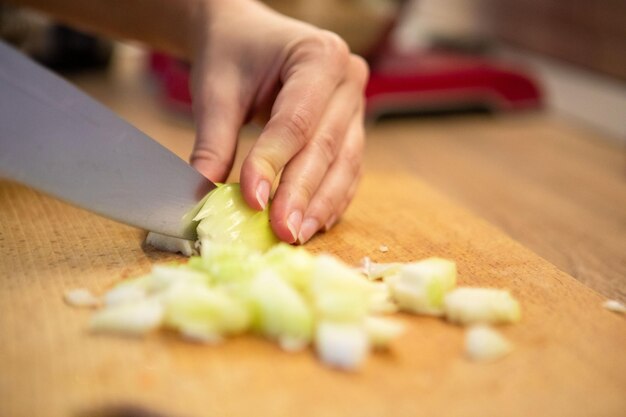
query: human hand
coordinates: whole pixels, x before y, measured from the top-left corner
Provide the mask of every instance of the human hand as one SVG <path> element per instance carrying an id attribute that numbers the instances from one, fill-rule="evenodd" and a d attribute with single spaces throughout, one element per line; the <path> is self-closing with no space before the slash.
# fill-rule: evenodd
<path id="1" fill-rule="evenodd" d="M 194 22 L 194 54 L 191 86 L 197 135 L 191 161 L 198 170 L 214 181 L 224 181 L 231 170 L 241 126 L 251 120 L 267 123 L 242 165 L 240 179 L 243 196 L 250 206 L 260 210 L 267 205 L 273 183 L 280 177 L 273 199 L 270 217 L 275 232 L 282 241 L 304 243 L 319 230 L 328 230 L 346 209 L 356 190 L 361 173 L 361 161 L 364 144 L 363 112 L 364 106 L 363 90 L 368 76 L 367 64 L 361 58 L 351 54 L 345 43 L 336 35 L 281 15 L 252 0 L 206 0 Z"/>

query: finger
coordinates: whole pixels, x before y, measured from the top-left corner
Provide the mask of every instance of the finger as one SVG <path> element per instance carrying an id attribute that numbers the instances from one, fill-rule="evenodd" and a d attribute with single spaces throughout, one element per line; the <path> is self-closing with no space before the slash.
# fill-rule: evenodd
<path id="1" fill-rule="evenodd" d="M 349 188 L 346 196 L 339 207 L 337 213 L 343 214 L 346 210 L 350 204 L 354 197 L 359 186 L 362 175 L 362 171 L 360 171 L 359 175 L 355 178 Z M 331 215 L 320 230 L 326 232 L 330 230 L 340 219 L 337 216 Z"/>
<path id="2" fill-rule="evenodd" d="M 237 68 L 233 65 L 223 65 L 219 67 L 211 66 L 205 70 L 200 67 L 199 72 L 195 74 L 197 86 L 193 89 L 196 93 L 194 97 L 193 108 L 197 130 L 195 143 L 190 159 L 192 165 L 208 178 L 219 183 L 226 179 L 232 167 L 240 129 L 244 121 L 246 105 L 243 101 L 241 76 Z"/>
<path id="3" fill-rule="evenodd" d="M 309 205 L 303 216 L 302 226 L 299 231 L 298 242 L 303 243 L 307 241 L 322 227 L 329 230 L 345 210 L 355 193 L 362 173 L 361 162 L 364 146 L 364 132 L 361 112 L 358 112 L 353 119 L 342 147 L 337 157 L 326 174 L 317 191 L 313 196 Z"/>
<path id="4" fill-rule="evenodd" d="M 294 46 L 286 60 L 281 73 L 282 87 L 273 106 L 270 120 L 242 165 L 241 182 L 243 195 L 250 206 L 260 209 L 266 205 L 269 194 L 268 190 L 281 170 L 305 145 L 313 135 L 328 103 L 345 74 L 345 65 L 349 56 L 347 47 L 343 41 L 333 34 L 308 39 Z"/>
<path id="5" fill-rule="evenodd" d="M 283 173 L 272 204 L 272 211 L 273 225 L 278 235 L 288 237 L 290 241 L 295 241 L 299 234 L 297 220 L 306 210 L 312 197 L 316 192 L 326 173 L 335 160 L 345 138 L 351 121 L 355 116 L 362 101 L 361 94 L 366 70 L 361 70 L 358 77 L 351 77 L 349 82 L 345 82 L 337 89 L 336 94 L 332 97 L 316 132 L 311 140 L 305 146 L 288 164 Z M 314 224 L 315 218 L 309 218 L 304 226 L 306 230 L 316 231 L 321 224 Z"/>

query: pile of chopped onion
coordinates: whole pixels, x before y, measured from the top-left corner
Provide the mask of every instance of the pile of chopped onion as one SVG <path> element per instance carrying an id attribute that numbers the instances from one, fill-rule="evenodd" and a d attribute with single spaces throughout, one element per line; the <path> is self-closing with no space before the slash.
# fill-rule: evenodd
<path id="1" fill-rule="evenodd" d="M 218 187 L 206 197 L 196 216 L 198 240 L 195 244 L 150 233 L 147 242 L 161 249 L 192 255 L 187 263 L 155 265 L 150 273 L 120 283 L 105 294 L 102 300 L 93 300 L 81 292 L 68 295 L 74 305 L 103 306 L 91 319 L 92 330 L 138 335 L 162 328 L 177 331 L 185 338 L 202 343 L 218 343 L 231 336 L 246 333 L 254 333 L 273 341 L 286 351 L 298 351 L 313 346 L 322 361 L 330 366 L 346 370 L 358 369 L 372 349 L 386 349 L 403 331 L 403 324 L 387 316 L 399 310 L 415 314 L 444 316 L 453 323 L 468 324 L 511 323 L 520 319 L 519 304 L 506 291 L 482 288 L 456 288 L 457 272 L 454 262 L 437 257 L 410 263 L 376 264 L 365 258 L 361 271 L 328 254 L 314 255 L 302 248 L 279 243 L 269 224 L 268 209 L 261 212 L 250 209 L 243 200 L 238 184 L 226 184 Z M 500 357 L 510 350 L 510 346 L 491 332 L 475 331 L 468 333 L 468 355 L 473 358 Z"/>
<path id="2" fill-rule="evenodd" d="M 229 336 L 252 332 L 274 341 L 287 351 L 298 351 L 313 345 L 326 363 L 344 369 L 353 369 L 360 365 L 371 348 L 386 348 L 392 340 L 402 332 L 402 324 L 381 315 L 389 310 L 389 294 L 386 288 L 363 278 L 360 272 L 329 255 L 312 255 L 304 249 L 280 243 L 263 253 L 238 244 L 218 244 L 206 241 L 201 247 L 201 256 L 191 258 L 187 264 L 156 265 L 149 274 L 122 282 L 105 294 L 103 302 L 105 306 L 92 317 L 91 326 L 92 330 L 141 335 L 158 328 L 172 329 L 191 340 L 216 344 Z"/>

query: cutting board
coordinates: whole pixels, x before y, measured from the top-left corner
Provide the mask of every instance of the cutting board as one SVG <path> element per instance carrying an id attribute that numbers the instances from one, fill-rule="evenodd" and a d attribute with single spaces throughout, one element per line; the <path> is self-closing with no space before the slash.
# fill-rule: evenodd
<path id="1" fill-rule="evenodd" d="M 507 288 L 522 302 L 523 318 L 520 324 L 500 328 L 516 347 L 508 357 L 493 363 L 473 363 L 463 355 L 463 329 L 437 318 L 400 316 L 408 330 L 388 351 L 372 354 L 363 368 L 355 373 L 344 373 L 321 366 L 312 351 L 285 353 L 267 341 L 250 336 L 239 337 L 214 347 L 186 342 L 169 333 L 156 333 L 142 339 L 90 334 L 87 325 L 91 312 L 70 307 L 63 303 L 63 290 L 84 286 L 99 294 L 121 279 L 148 271 L 153 264 L 182 257 L 158 252 L 142 244 L 145 233 L 67 205 L 17 184 L 0 181 L 0 416 L 127 416 L 131 415 L 186 416 L 418 416 L 626 416 L 626 318 L 602 309 L 603 298 L 478 218 L 460 209 L 414 177 L 370 170 L 345 218 L 331 231 L 316 237 L 307 246 L 312 252 L 330 252 L 355 265 L 366 255 L 377 261 L 409 261 L 436 255 L 456 260 L 461 284 Z M 383 243 L 390 249 L 384 254 L 378 249 Z"/>

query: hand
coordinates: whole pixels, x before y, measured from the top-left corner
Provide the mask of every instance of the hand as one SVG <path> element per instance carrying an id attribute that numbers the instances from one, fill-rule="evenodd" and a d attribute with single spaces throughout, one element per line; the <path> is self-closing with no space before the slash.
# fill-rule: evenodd
<path id="1" fill-rule="evenodd" d="M 192 79 L 193 106 L 197 127 L 197 136 L 190 162 L 201 172 L 214 181 L 224 181 L 231 170 L 241 126 L 251 120 L 267 123 L 242 165 L 240 180 L 245 201 L 253 208 L 263 209 L 268 202 L 273 183 L 280 177 L 272 202 L 270 217 L 275 234 L 283 241 L 305 243 L 319 230 L 329 230 L 346 209 L 356 190 L 361 173 L 361 161 L 364 144 L 363 112 L 364 108 L 363 90 L 368 76 L 367 64 L 361 58 L 351 54 L 346 44 L 336 35 L 281 15 L 252 0 L 208 0 L 194 23 L 195 40 Z"/>

